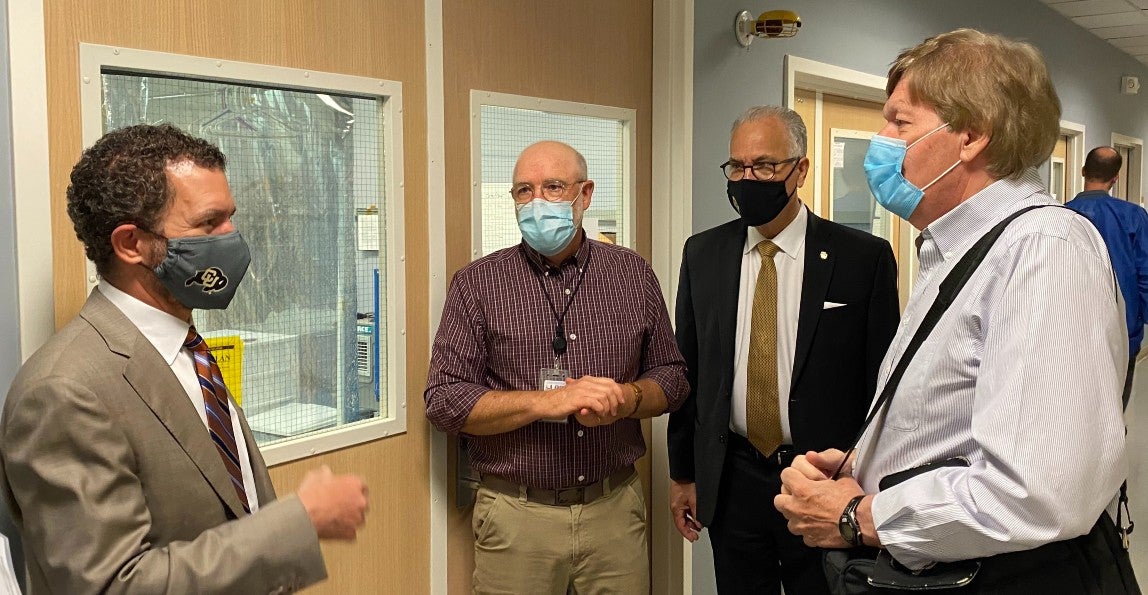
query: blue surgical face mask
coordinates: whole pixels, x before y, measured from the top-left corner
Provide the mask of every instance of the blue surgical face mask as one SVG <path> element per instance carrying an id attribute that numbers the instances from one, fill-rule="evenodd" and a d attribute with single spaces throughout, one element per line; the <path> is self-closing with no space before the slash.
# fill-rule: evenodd
<path id="1" fill-rule="evenodd" d="M 527 244 L 544 256 L 553 256 L 559 253 L 569 245 L 579 228 L 575 222 L 573 201 L 549 201 L 543 198 L 536 198 L 528 203 L 515 205 L 520 230 Z"/>
<path id="2" fill-rule="evenodd" d="M 194 309 L 224 309 L 229 305 L 239 284 L 250 264 L 251 256 L 248 245 L 238 231 L 226 234 L 165 239 L 167 244 L 165 259 L 153 269 L 160 282 L 183 306 Z"/>
<path id="3" fill-rule="evenodd" d="M 907 180 L 903 174 L 903 163 L 908 149 L 948 125 L 942 124 L 907 146 L 904 140 L 882 136 L 872 136 L 864 162 L 864 167 L 870 190 L 880 205 L 901 218 L 908 220 L 921 201 L 926 190 L 962 163 L 959 160 L 923 187 L 919 188 Z"/>

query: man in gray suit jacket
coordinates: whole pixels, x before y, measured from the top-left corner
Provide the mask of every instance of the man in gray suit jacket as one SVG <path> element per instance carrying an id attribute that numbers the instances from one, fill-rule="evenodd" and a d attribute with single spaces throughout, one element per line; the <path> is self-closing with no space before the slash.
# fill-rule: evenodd
<path id="1" fill-rule="evenodd" d="M 218 377 L 218 369 L 191 322 L 193 308 L 226 308 L 250 260 L 247 246 L 230 221 L 236 208 L 224 172 L 225 158 L 215 146 L 168 126 L 141 125 L 110 132 L 87 150 L 71 173 L 67 208 L 79 238 L 103 278 L 80 312 L 25 363 L 11 387 L 0 423 L 1 490 L 23 535 L 30 585 L 35 593 L 288 593 L 326 577 L 318 539 L 353 539 L 366 513 L 367 491 L 359 478 L 322 469 L 309 472 L 293 495 L 278 500 L 246 419 Z"/>

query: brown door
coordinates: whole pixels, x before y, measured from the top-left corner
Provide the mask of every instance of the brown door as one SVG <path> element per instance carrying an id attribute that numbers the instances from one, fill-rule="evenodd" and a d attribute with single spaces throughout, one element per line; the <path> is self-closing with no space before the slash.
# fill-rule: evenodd
<path id="1" fill-rule="evenodd" d="M 650 127 L 652 84 L 652 0 L 625 2 L 598 0 L 571 3 L 518 0 L 490 3 L 471 0 L 444 0 L 444 96 L 446 152 L 445 157 L 447 232 L 446 256 L 448 276 L 472 260 L 472 226 L 471 175 L 471 92 L 475 90 L 559 100 L 636 110 L 634 169 L 637 173 L 632 247 L 648 258 L 651 252 L 650 199 L 649 179 L 651 146 Z M 449 594 L 470 593 L 473 568 L 473 536 L 470 524 L 470 507 L 456 507 L 456 446 L 451 439 L 447 567 Z M 649 497 L 650 474 L 647 455 L 640 463 L 639 472 Z M 643 429 L 649 445 L 650 429 L 647 421 Z"/>

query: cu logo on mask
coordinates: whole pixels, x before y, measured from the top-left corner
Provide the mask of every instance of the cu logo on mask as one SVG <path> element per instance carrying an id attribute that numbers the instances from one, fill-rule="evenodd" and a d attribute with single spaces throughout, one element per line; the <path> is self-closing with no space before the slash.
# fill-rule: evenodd
<path id="1" fill-rule="evenodd" d="M 228 280 L 221 269 L 214 267 L 210 267 L 206 269 L 199 271 L 185 282 L 185 286 L 189 286 L 198 284 L 203 287 L 202 291 L 209 294 L 217 292 L 221 290 L 227 286 Z"/>

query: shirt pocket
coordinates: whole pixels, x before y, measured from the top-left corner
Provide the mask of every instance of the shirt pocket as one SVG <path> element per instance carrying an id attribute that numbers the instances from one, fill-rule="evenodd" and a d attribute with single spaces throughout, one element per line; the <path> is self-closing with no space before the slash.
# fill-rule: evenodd
<path id="1" fill-rule="evenodd" d="M 932 353 L 926 354 L 919 351 L 916 356 L 905 372 L 891 401 L 885 405 L 888 409 L 885 418 L 885 427 L 891 430 L 905 432 L 915 431 L 919 427 L 925 401 L 928 397 L 929 386 L 928 381 Z"/>

